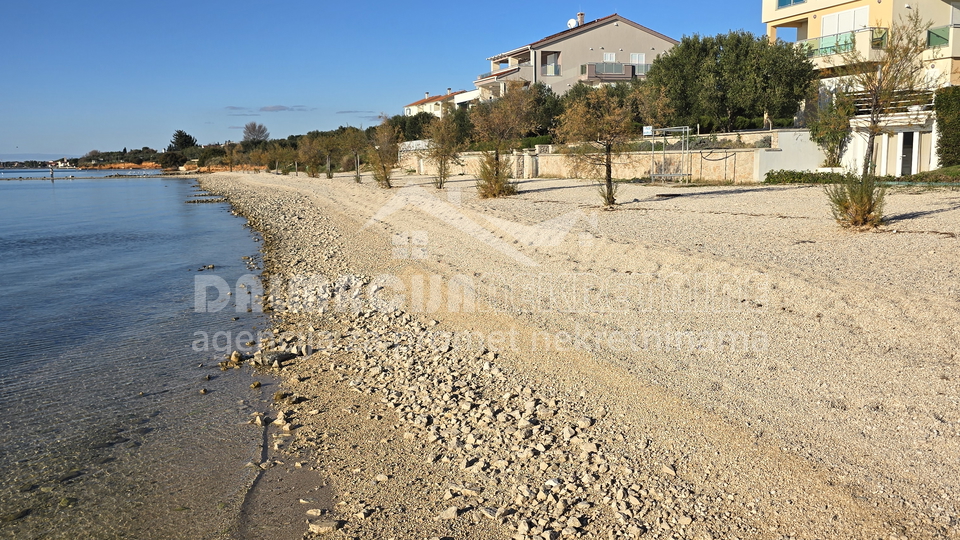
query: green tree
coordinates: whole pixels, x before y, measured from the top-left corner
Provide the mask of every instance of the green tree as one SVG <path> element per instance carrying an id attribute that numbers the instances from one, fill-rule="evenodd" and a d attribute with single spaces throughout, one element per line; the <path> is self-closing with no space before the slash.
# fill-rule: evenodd
<path id="1" fill-rule="evenodd" d="M 168 152 L 173 152 L 182 151 L 197 146 L 197 140 L 193 137 L 182 130 L 176 130 L 174 133 L 170 143 L 167 149 Z"/>
<path id="2" fill-rule="evenodd" d="M 363 131 L 357 128 L 348 126 L 342 130 L 338 136 L 337 145 L 340 148 L 347 154 L 353 157 L 355 168 L 355 182 L 361 183 L 361 158 L 368 145 L 368 141 L 367 137 Z"/>
<path id="3" fill-rule="evenodd" d="M 559 124 L 556 132 L 559 139 L 568 144 L 572 155 L 579 170 L 600 178 L 602 183 L 601 196 L 604 205 L 610 207 L 616 204 L 615 195 L 615 185 L 612 178 L 612 166 L 615 158 L 626 150 L 626 144 L 636 135 L 629 102 L 612 87 L 602 86 L 589 92 L 580 99 L 567 104 L 566 110 L 559 118 Z"/>
<path id="4" fill-rule="evenodd" d="M 673 110 L 669 123 L 692 125 L 700 122 L 707 131 L 717 127 L 732 130 L 738 118 L 765 118 L 778 117 L 794 116 L 815 78 L 814 66 L 795 45 L 782 42 L 770 43 L 767 38 L 743 31 L 734 31 L 714 37 L 685 36 L 678 45 L 655 60 L 647 77 L 647 83 L 659 88 Z"/>
<path id="5" fill-rule="evenodd" d="M 825 154 L 824 167 L 840 167 L 843 156 L 851 138 L 851 128 L 850 121 L 854 114 L 854 107 L 851 95 L 842 89 L 837 89 L 832 92 L 825 92 L 823 97 L 818 96 L 815 105 L 811 103 L 809 107 L 810 114 L 806 121 L 810 134 L 810 139 L 816 143 Z"/>
<path id="6" fill-rule="evenodd" d="M 437 166 L 437 175 L 433 183 L 437 189 L 442 189 L 450 174 L 450 167 L 454 164 L 460 163 L 459 154 L 465 146 L 463 138 L 460 134 L 456 116 L 451 108 L 443 116 L 443 117 L 432 123 L 426 131 L 430 141 L 424 153 L 424 157 Z"/>
<path id="7" fill-rule="evenodd" d="M 389 118 L 383 115 L 380 123 L 373 131 L 368 149 L 369 155 L 369 161 L 373 170 L 373 176 L 380 187 L 391 188 L 391 179 L 392 171 L 398 164 L 399 144 L 402 137 L 399 128 L 390 123 Z"/>
<path id="8" fill-rule="evenodd" d="M 522 83 L 510 83 L 505 95 L 496 100 L 480 103 L 471 110 L 471 119 L 474 126 L 474 138 L 479 142 L 488 143 L 490 150 L 485 150 L 478 176 L 478 194 L 484 198 L 516 194 L 516 186 L 508 180 L 509 176 L 510 160 L 503 157 L 504 153 L 510 151 L 521 137 L 532 130 L 534 126 L 533 111 L 533 93 L 524 88 Z"/>
<path id="9" fill-rule="evenodd" d="M 551 134 L 557 125 L 557 119 L 563 111 L 563 106 L 560 99 L 554 91 L 545 84 L 540 81 L 531 86 L 529 91 L 533 93 L 532 100 L 532 118 L 534 126 L 531 134 L 538 136 Z"/>

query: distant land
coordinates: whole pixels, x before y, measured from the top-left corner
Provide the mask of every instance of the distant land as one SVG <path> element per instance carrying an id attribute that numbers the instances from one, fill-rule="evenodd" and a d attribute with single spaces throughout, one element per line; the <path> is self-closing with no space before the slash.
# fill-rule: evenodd
<path id="1" fill-rule="evenodd" d="M 0 162 L 17 161 L 55 161 L 64 158 L 78 158 L 82 156 L 74 154 L 57 154 L 35 153 L 24 153 L 22 154 L 0 154 Z"/>

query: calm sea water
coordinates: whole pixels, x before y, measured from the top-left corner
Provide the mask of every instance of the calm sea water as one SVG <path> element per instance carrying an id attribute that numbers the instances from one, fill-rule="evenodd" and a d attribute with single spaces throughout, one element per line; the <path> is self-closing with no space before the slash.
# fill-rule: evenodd
<path id="1" fill-rule="evenodd" d="M 108 169 L 98 170 L 58 169 L 54 168 L 53 173 L 53 179 L 82 178 L 101 178 L 111 176 L 149 177 L 158 175 L 161 171 L 153 169 L 109 170 Z M 4 180 L 34 178 L 50 178 L 51 173 L 50 169 L 0 169 L 0 180 Z"/>
<path id="2" fill-rule="evenodd" d="M 259 458 L 262 433 L 246 423 L 253 410 L 265 410 L 264 396 L 271 394 L 273 383 L 245 369 L 221 372 L 215 363 L 236 346 L 236 338 L 265 324 L 262 315 L 229 308 L 217 313 L 198 313 L 194 308 L 194 277 L 216 275 L 232 284 L 251 271 L 240 257 L 258 254 L 257 238 L 225 204 L 184 204 L 201 193 L 189 179 L 134 178 L 98 180 L 0 181 L 0 517 L 0 538 L 215 538 L 229 535 L 254 472 L 243 464 Z M 218 348 L 198 346 L 197 340 L 219 332 Z M 253 379 L 264 381 L 263 388 L 250 389 Z M 216 270 L 196 271 L 212 263 Z"/>

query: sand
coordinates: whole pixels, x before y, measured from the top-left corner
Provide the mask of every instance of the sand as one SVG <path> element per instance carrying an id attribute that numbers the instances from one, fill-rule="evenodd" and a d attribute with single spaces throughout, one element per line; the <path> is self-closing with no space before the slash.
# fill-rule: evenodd
<path id="1" fill-rule="evenodd" d="M 888 193 L 886 225 L 875 231 L 858 233 L 839 228 L 832 219 L 821 188 L 806 186 L 620 186 L 616 211 L 601 210 L 595 184 L 580 180 L 536 179 L 521 182 L 519 196 L 495 200 L 477 200 L 471 177 L 457 177 L 439 192 L 426 177 L 400 176 L 391 190 L 378 189 L 369 177 L 358 185 L 347 175 L 325 178 L 219 173 L 201 178 L 203 188 L 226 196 L 264 231 L 272 250 L 267 265 L 270 275 L 380 276 L 380 295 L 403 293 L 402 309 L 422 322 L 437 320 L 440 327 L 494 354 L 514 385 L 557 400 L 559 409 L 597 418 L 594 437 L 609 447 L 606 459 L 663 475 L 649 482 L 684 483 L 694 523 L 680 527 L 668 503 L 657 519 L 631 511 L 638 525 L 607 520 L 598 509 L 583 528 L 563 529 L 586 537 L 645 533 L 645 538 L 898 538 L 960 537 L 960 276 L 957 269 L 960 226 L 960 190 L 897 188 Z M 323 477 L 345 506 L 382 509 L 365 518 L 333 509 L 348 533 L 369 538 L 502 537 L 531 533 L 510 516 L 489 523 L 466 512 L 455 521 L 431 519 L 445 508 L 442 484 L 463 471 L 423 465 L 423 447 L 402 444 L 395 411 L 357 418 L 329 401 L 349 391 L 349 378 L 319 366 L 365 361 L 342 351 L 334 355 L 306 357 L 282 376 L 302 395 L 327 389 L 330 409 L 296 419 L 307 428 L 289 452 L 313 451 Z M 415 478 L 386 489 L 350 471 L 369 471 L 379 463 L 416 471 Z M 326 448 L 309 437 L 352 422 L 350 443 Z M 277 317 L 327 328 L 357 323 L 327 313 Z M 455 302 L 464 282 L 477 290 L 474 305 Z M 601 488 L 589 496 L 597 508 L 618 499 Z M 378 406 L 380 397 L 354 392 L 358 408 Z"/>

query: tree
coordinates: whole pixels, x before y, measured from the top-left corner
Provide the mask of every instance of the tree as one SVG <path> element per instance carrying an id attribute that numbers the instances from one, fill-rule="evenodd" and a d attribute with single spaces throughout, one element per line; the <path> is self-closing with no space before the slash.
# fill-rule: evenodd
<path id="1" fill-rule="evenodd" d="M 339 134 L 337 143 L 340 148 L 353 157 L 355 165 L 355 182 L 361 183 L 361 172 L 360 168 L 361 162 L 361 156 L 364 152 L 368 144 L 367 138 L 364 132 L 357 128 L 348 126 Z"/>
<path id="2" fill-rule="evenodd" d="M 670 117 L 674 114 L 674 110 L 667 95 L 663 87 L 647 83 L 643 83 L 636 88 L 633 97 L 637 105 L 639 119 L 643 124 L 658 127 L 667 127 Z"/>
<path id="3" fill-rule="evenodd" d="M 743 31 L 734 31 L 712 37 L 685 36 L 679 44 L 655 60 L 647 77 L 647 83 L 659 88 L 674 111 L 669 121 L 676 125 L 700 123 L 707 131 L 717 127 L 727 130 L 733 129 L 739 118 L 749 119 L 764 117 L 768 126 L 771 118 L 793 116 L 816 78 L 812 63 L 792 44 L 782 42 L 770 43 L 767 38 Z"/>
<path id="4" fill-rule="evenodd" d="M 838 72 L 852 89 L 867 134 L 867 146 L 861 174 L 865 177 L 873 174 L 874 160 L 874 145 L 877 136 L 885 132 L 891 113 L 898 112 L 908 113 L 913 109 L 920 113 L 921 105 L 929 102 L 929 94 L 937 87 L 939 82 L 928 77 L 923 61 L 923 55 L 927 47 L 927 32 L 933 23 L 922 20 L 919 10 L 912 10 L 907 18 L 900 17 L 891 27 L 875 61 L 866 58 L 855 45 L 841 55 L 843 66 Z"/>
<path id="5" fill-rule="evenodd" d="M 484 151 L 477 182 L 478 194 L 483 198 L 504 196 L 516 193 L 516 186 L 508 181 L 510 160 L 502 157 L 505 152 L 510 151 L 519 139 L 534 128 L 533 109 L 533 93 L 528 91 L 518 82 L 511 82 L 505 95 L 495 100 L 479 104 L 471 110 L 471 119 L 474 126 L 474 138 L 479 142 L 487 143 L 489 149 Z"/>
<path id="6" fill-rule="evenodd" d="M 412 141 L 424 139 L 426 130 L 437 118 L 433 113 L 422 111 L 413 116 L 397 115 L 390 117 L 388 121 L 397 129 L 400 136 L 405 140 Z"/>
<path id="7" fill-rule="evenodd" d="M 556 131 L 558 138 L 565 143 L 572 144 L 570 150 L 579 169 L 602 177 L 601 197 L 607 208 L 615 205 L 615 186 L 612 179 L 612 171 L 613 159 L 624 151 L 626 145 L 635 134 L 630 104 L 610 86 L 602 86 L 591 91 L 578 100 L 568 104 L 565 111 L 559 118 L 559 125 Z"/>
<path id="8" fill-rule="evenodd" d="M 401 138 L 400 130 L 392 124 L 387 116 L 381 114 L 381 122 L 373 131 L 368 149 L 374 177 L 380 187 L 391 188 L 391 179 L 392 169 L 398 165 L 399 159 L 399 142 Z"/>
<path id="9" fill-rule="evenodd" d="M 456 115 L 450 110 L 441 118 L 430 125 L 427 131 L 429 142 L 427 148 L 423 153 L 426 159 L 437 166 L 437 174 L 434 184 L 437 189 L 442 189 L 450 174 L 450 166 L 459 163 L 459 154 L 464 148 L 464 141 L 459 132 Z"/>
<path id="10" fill-rule="evenodd" d="M 532 118 L 534 125 L 532 131 L 533 135 L 547 135 L 553 132 L 556 126 L 557 119 L 563 111 L 563 106 L 560 99 L 552 89 L 542 82 L 538 82 L 531 86 L 530 90 L 533 94 L 532 98 L 533 104 Z"/>
<path id="11" fill-rule="evenodd" d="M 168 152 L 173 152 L 182 151 L 197 146 L 197 140 L 182 130 L 178 130 L 174 132 L 170 144 L 167 149 Z"/>
<path id="12" fill-rule="evenodd" d="M 840 167 L 842 159 L 851 137 L 851 130 L 850 121 L 854 113 L 853 102 L 849 93 L 838 88 L 822 97 L 818 95 L 815 106 L 812 102 L 809 108 L 810 116 L 807 120 L 811 140 L 815 142 L 823 151 L 826 157 L 823 166 L 828 167 Z"/>
<path id="13" fill-rule="evenodd" d="M 189 160 L 177 151 L 168 151 L 160 154 L 159 161 L 162 168 L 167 169 L 175 169 L 185 164 Z"/>
<path id="14" fill-rule="evenodd" d="M 270 133 L 264 125 L 253 121 L 246 124 L 243 131 L 243 142 L 258 143 L 267 141 L 270 137 Z"/>

